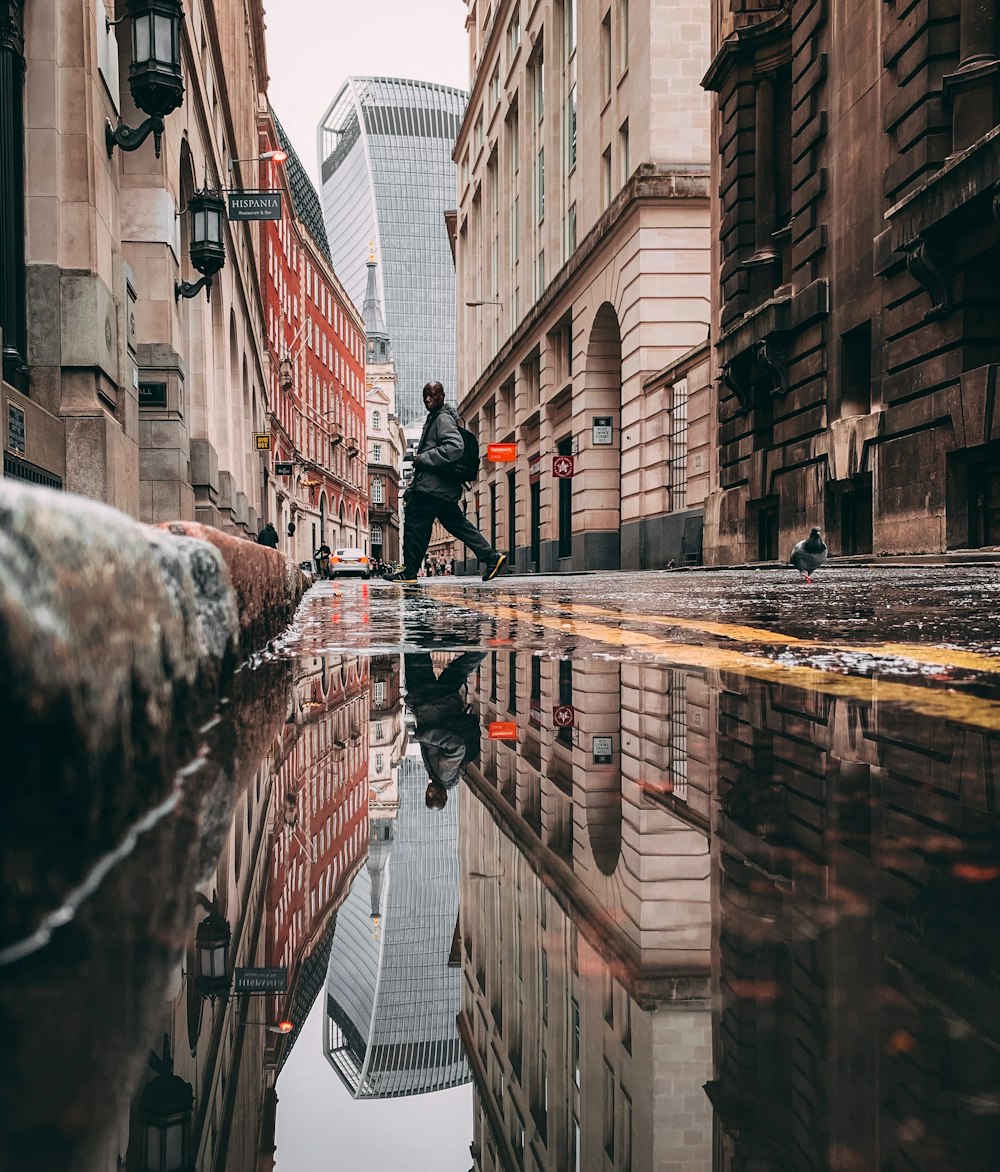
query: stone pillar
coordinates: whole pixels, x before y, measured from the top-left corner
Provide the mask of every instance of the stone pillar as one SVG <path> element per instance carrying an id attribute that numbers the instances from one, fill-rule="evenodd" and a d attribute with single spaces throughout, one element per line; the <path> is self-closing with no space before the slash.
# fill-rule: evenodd
<path id="1" fill-rule="evenodd" d="M 22 0 L 0 0 L 0 332 L 3 338 L 2 365 L 4 378 L 22 392 L 28 390 L 27 352 L 25 250 L 24 88 L 25 63 L 22 24 Z"/>
<path id="2" fill-rule="evenodd" d="M 750 263 L 772 263 L 776 256 L 772 234 L 775 230 L 775 203 L 776 195 L 774 183 L 775 162 L 774 89 L 773 78 L 763 74 L 757 81 L 755 100 L 756 156 L 755 197 L 756 203 L 755 226 L 755 251 Z"/>
<path id="3" fill-rule="evenodd" d="M 953 153 L 959 153 L 978 141 L 1000 121 L 1000 88 L 997 83 L 1000 72 L 1000 61 L 996 53 L 997 15 L 995 0 L 961 0 L 960 15 L 960 61 L 957 71 L 943 78 L 944 92 L 950 98 L 952 107 Z"/>

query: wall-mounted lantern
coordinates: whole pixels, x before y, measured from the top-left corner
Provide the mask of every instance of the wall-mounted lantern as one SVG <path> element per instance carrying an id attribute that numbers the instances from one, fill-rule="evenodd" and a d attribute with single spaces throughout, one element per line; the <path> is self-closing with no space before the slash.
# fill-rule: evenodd
<path id="1" fill-rule="evenodd" d="M 145 1088 L 140 1099 L 139 1112 L 141 1131 L 141 1172 L 186 1172 L 191 1166 L 190 1136 L 195 1094 L 191 1085 L 173 1073 L 173 1059 L 170 1051 L 169 1036 L 164 1034 L 161 1056 L 151 1051 L 149 1064 L 157 1075 Z"/>
<path id="2" fill-rule="evenodd" d="M 223 227 L 225 204 L 221 194 L 205 190 L 191 195 L 187 210 L 191 218 L 191 237 L 189 254 L 192 266 L 204 276 L 196 283 L 178 282 L 175 287 L 175 297 L 193 298 L 204 287 L 207 291 L 207 296 L 210 301 L 213 276 L 224 267 L 226 257 Z"/>
<path id="3" fill-rule="evenodd" d="M 230 984 L 229 951 L 231 940 L 231 927 L 219 911 L 217 904 L 213 901 L 209 915 L 199 923 L 196 932 L 196 967 L 195 984 L 200 994 L 213 998 L 227 992 Z"/>
<path id="4" fill-rule="evenodd" d="M 289 391 L 293 388 L 294 382 L 294 370 L 293 363 L 290 357 L 286 356 L 279 360 L 279 383 L 283 389 Z"/>
<path id="5" fill-rule="evenodd" d="M 135 151 L 152 132 L 156 157 L 160 156 L 164 117 L 181 106 L 184 96 L 184 82 L 181 67 L 181 26 L 184 16 L 182 0 L 128 0 L 124 19 L 130 18 L 132 26 L 132 60 L 129 71 L 129 87 L 136 106 L 150 116 L 140 126 L 134 129 L 122 124 L 116 128 L 109 121 L 106 126 L 106 145 L 110 159 L 116 145 L 127 151 Z M 121 22 L 107 21 L 108 27 Z"/>

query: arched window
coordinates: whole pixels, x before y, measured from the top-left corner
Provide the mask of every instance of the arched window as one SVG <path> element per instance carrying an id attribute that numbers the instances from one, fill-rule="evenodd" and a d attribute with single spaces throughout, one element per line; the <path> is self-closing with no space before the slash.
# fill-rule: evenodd
<path id="1" fill-rule="evenodd" d="M 377 409 L 373 411 L 372 424 L 373 431 L 380 431 L 382 427 L 381 416 L 381 411 Z"/>
<path id="2" fill-rule="evenodd" d="M 370 539 L 373 547 L 383 545 L 383 531 L 382 526 L 378 524 L 374 524 L 371 528 Z"/>
<path id="3" fill-rule="evenodd" d="M 380 505 L 384 503 L 384 482 L 382 477 L 374 477 L 371 484 L 372 496 L 372 503 Z"/>

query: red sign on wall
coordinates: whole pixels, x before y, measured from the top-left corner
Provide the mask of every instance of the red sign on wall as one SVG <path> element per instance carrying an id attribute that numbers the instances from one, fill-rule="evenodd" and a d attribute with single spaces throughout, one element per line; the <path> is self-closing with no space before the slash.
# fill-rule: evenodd
<path id="1" fill-rule="evenodd" d="M 566 455 L 558 455 L 553 457 L 552 464 L 552 473 L 555 478 L 572 478 L 574 475 L 574 457 Z"/>
<path id="2" fill-rule="evenodd" d="M 573 727 L 575 723 L 575 709 L 570 705 L 560 705 L 553 708 L 553 722 L 557 728 L 566 728 Z"/>
<path id="3" fill-rule="evenodd" d="M 494 462 L 512 462 L 516 460 L 517 456 L 517 447 L 516 443 L 496 443 L 487 445 L 487 455 L 488 459 Z"/>
<path id="4" fill-rule="evenodd" d="M 517 726 L 515 722 L 502 722 L 496 721 L 489 724 L 488 729 L 489 739 L 494 740 L 516 740 L 517 736 Z"/>

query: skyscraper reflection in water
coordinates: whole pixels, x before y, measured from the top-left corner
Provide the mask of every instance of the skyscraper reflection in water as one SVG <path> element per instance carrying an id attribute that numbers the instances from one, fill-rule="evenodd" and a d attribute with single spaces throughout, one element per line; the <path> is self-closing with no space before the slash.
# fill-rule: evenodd
<path id="1" fill-rule="evenodd" d="M 443 810 L 428 810 L 423 799 L 427 776 L 414 746 L 399 765 L 397 817 L 373 818 L 368 862 L 340 911 L 328 970 L 324 1052 L 354 1098 L 393 1098 L 446 1089 L 468 1082 L 469 1072 L 454 1022 L 460 1006 L 460 971 L 449 964 L 458 915 L 458 821 L 461 802 L 457 793 Z"/>

